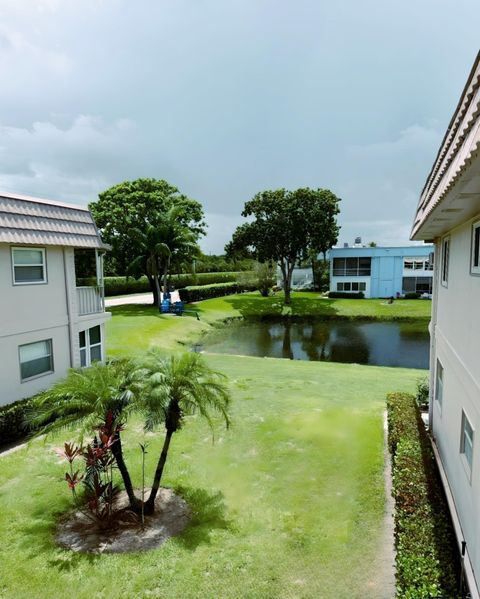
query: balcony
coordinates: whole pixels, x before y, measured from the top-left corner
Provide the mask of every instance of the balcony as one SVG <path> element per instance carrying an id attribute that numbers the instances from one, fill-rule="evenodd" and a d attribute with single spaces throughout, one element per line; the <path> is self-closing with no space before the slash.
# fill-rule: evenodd
<path id="1" fill-rule="evenodd" d="M 80 316 L 92 314 L 101 313 L 105 311 L 104 298 L 104 291 L 103 286 L 81 286 L 76 288 L 77 290 L 77 297 L 78 313 Z"/>

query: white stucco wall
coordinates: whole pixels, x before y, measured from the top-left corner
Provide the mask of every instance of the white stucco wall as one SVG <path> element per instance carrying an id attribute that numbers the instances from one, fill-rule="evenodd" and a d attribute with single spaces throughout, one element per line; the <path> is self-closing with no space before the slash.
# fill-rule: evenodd
<path id="1" fill-rule="evenodd" d="M 435 380 L 435 366 L 438 357 L 444 369 L 442 407 L 434 399 L 431 413 L 433 433 L 451 486 L 471 561 L 477 576 L 477 582 L 480 577 L 480 482 L 480 355 L 478 351 L 478 340 L 480 336 L 480 276 L 470 275 L 471 235 L 472 220 L 450 232 L 450 249 L 448 287 L 443 286 L 440 281 L 441 253 L 441 239 L 437 240 L 435 291 L 437 295 L 436 322 L 434 329 L 434 352 L 432 356 L 432 380 Z M 460 450 L 462 409 L 465 413 L 474 429 L 473 468 L 470 474 Z"/>
<path id="2" fill-rule="evenodd" d="M 43 284 L 13 285 L 11 255 L 11 247 L 5 243 L 0 245 L 0 406 L 9 403 L 29 397 L 49 387 L 57 380 L 65 376 L 70 366 L 80 367 L 78 332 L 100 324 L 102 331 L 102 355 L 105 359 L 105 322 L 112 314 L 102 313 L 79 317 L 76 297 L 74 255 L 74 248 L 46 247 L 47 282 Z M 52 340 L 54 372 L 23 382 L 20 375 L 19 346 L 25 344 L 48 339 Z"/>

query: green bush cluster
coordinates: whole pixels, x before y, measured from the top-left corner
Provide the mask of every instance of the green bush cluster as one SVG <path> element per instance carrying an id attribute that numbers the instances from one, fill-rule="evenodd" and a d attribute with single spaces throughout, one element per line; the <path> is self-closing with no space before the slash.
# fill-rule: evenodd
<path id="1" fill-rule="evenodd" d="M 231 282 L 236 282 L 239 272 L 208 272 L 210 273 L 184 274 L 174 274 L 169 277 L 170 284 L 178 288 L 196 285 L 202 285 Z M 146 276 L 137 279 L 124 277 L 104 277 L 105 296 L 111 296 L 138 293 L 142 293 L 150 291 L 150 285 Z M 95 285 L 95 280 L 90 278 L 81 278 L 77 280 L 77 286 L 90 285 Z"/>
<path id="2" fill-rule="evenodd" d="M 226 283 L 222 283 L 199 286 L 190 286 L 180 289 L 179 288 L 180 297 L 183 302 L 189 303 L 239 293 L 243 291 L 253 291 L 257 289 L 257 282 L 240 284 L 236 282 Z"/>
<path id="3" fill-rule="evenodd" d="M 459 596 L 457 585 L 458 560 L 453 529 L 447 504 L 431 445 L 414 394 L 394 393 L 387 396 L 387 404 L 389 431 L 388 440 L 393 469 L 393 495 L 395 499 L 395 529 L 397 597 L 404 599 L 427 599 L 454 598 Z"/>
<path id="4" fill-rule="evenodd" d="M 409 292 L 404 295 L 404 299 L 418 299 L 420 298 L 420 294 L 415 292 Z"/>
<path id="5" fill-rule="evenodd" d="M 336 298 L 357 299 L 363 299 L 364 297 L 364 293 L 362 292 L 347 292 L 331 291 L 327 294 L 329 298 Z"/>
<path id="6" fill-rule="evenodd" d="M 22 439 L 27 435 L 26 422 L 26 415 L 32 404 L 32 399 L 22 400 L 0 407 L 0 447 L 16 442 Z"/>

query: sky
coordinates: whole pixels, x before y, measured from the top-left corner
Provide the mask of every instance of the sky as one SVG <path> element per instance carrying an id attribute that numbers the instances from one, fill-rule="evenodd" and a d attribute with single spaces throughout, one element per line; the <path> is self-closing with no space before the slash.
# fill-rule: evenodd
<path id="1" fill-rule="evenodd" d="M 341 0 L 65 0 L 0 0 L 0 190 L 86 205 L 97 198 L 98 193 L 119 182 L 144 177 L 164 179 L 203 204 L 209 229 L 200 246 L 206 253 L 220 253 L 238 224 L 244 203 L 263 189 L 310 187 L 331 189 L 341 200 L 339 243 L 350 242 L 357 236 L 384 246 L 407 244 L 417 200 L 479 48 L 479 0 Z"/>

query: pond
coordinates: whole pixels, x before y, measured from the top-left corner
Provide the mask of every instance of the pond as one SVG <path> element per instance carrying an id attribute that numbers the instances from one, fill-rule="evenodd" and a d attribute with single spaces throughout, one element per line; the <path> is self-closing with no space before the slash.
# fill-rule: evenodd
<path id="1" fill-rule="evenodd" d="M 326 361 L 412 368 L 429 369 L 429 336 L 426 323 L 398 322 L 340 321 L 325 321 L 303 322 L 285 320 L 281 321 L 245 321 L 235 322 L 218 329 L 204 338 L 202 348 L 211 353 L 219 353 L 316 361 Z"/>

